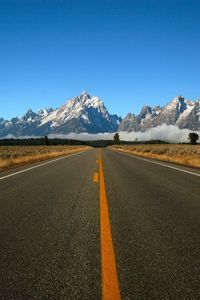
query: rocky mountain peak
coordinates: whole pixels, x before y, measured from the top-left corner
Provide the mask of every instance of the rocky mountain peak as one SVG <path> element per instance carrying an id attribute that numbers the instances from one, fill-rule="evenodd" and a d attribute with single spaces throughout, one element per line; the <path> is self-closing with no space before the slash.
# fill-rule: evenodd
<path id="1" fill-rule="evenodd" d="M 41 116 L 46 116 L 53 111 L 53 108 L 52 107 L 48 107 L 43 109 L 42 109 L 38 111 L 38 114 Z"/>
<path id="2" fill-rule="evenodd" d="M 135 114 L 133 114 L 130 112 L 126 115 L 125 119 L 126 117 L 127 120 L 132 119 L 135 117 Z"/>
<path id="3" fill-rule="evenodd" d="M 81 94 L 80 97 L 81 99 L 86 98 L 90 99 L 91 98 L 87 91 L 84 90 Z"/>
<path id="4" fill-rule="evenodd" d="M 170 109 L 174 109 L 178 110 L 178 112 L 182 113 L 186 108 L 187 110 L 187 106 L 186 99 L 182 96 L 178 96 L 176 97 L 167 105 L 165 106 Z"/>
<path id="5" fill-rule="evenodd" d="M 85 132 L 90 133 L 100 133 L 122 131 L 144 131 L 150 128 L 164 124 L 169 125 L 174 125 L 180 128 L 187 128 L 191 130 L 200 130 L 200 97 L 195 101 L 188 100 L 182 96 L 178 96 L 173 99 L 163 107 L 157 106 L 153 108 L 147 105 L 143 106 L 139 114 L 135 115 L 129 112 L 123 120 L 116 115 L 110 115 L 102 100 L 96 96 L 91 96 L 85 91 L 80 95 L 73 98 L 63 105 L 54 110 L 51 107 L 40 110 L 36 113 L 29 109 L 22 118 L 14 118 L 8 121 L 0 117 L 0 138 L 5 137 L 11 134 L 14 136 L 42 136 L 52 134 L 66 134 L 74 132 L 79 133 Z"/>
<path id="6" fill-rule="evenodd" d="M 66 134 L 74 132 L 79 133 L 85 132 L 90 133 L 96 133 L 113 132 L 117 131 L 121 118 L 115 115 L 110 115 L 105 106 L 102 100 L 95 96 L 92 97 L 85 91 L 79 95 L 70 100 L 65 104 L 54 110 L 51 108 L 41 109 L 36 113 L 29 109 L 23 117 L 15 122 L 11 120 L 9 121 L 1 122 L 0 138 L 11 134 L 17 137 L 25 135 L 28 136 L 34 135 L 35 136 L 42 136 L 50 134 Z"/>
<path id="7" fill-rule="evenodd" d="M 124 131 L 144 131 L 150 128 L 158 126 L 163 124 L 170 125 L 174 125 L 180 128 L 187 128 L 193 130 L 200 130 L 200 104 L 199 99 L 196 101 L 191 101 L 186 99 L 182 96 L 177 96 L 170 102 L 163 107 L 157 106 L 154 109 L 148 106 L 144 106 L 141 110 L 140 114 L 134 117 L 136 118 L 131 118 L 131 115 L 125 117 L 122 121 L 119 127 L 119 130 Z"/>
<path id="8" fill-rule="evenodd" d="M 152 108 L 149 106 L 143 106 L 140 113 L 139 117 L 142 119 L 144 119 L 147 115 L 152 113 Z"/>
<path id="9" fill-rule="evenodd" d="M 30 108 L 29 108 L 22 118 L 23 119 L 25 120 L 34 118 L 37 114 Z"/>

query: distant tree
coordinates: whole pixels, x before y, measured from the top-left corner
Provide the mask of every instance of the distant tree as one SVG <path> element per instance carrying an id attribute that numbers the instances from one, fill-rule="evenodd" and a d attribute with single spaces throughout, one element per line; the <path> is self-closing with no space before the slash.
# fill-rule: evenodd
<path id="1" fill-rule="evenodd" d="M 45 145 L 47 146 L 51 145 L 50 144 L 49 140 L 47 136 L 45 136 Z"/>
<path id="2" fill-rule="evenodd" d="M 192 145 L 196 145 L 198 140 L 199 140 L 199 135 L 194 132 L 190 132 L 188 136 L 188 138 L 190 142 Z"/>
<path id="3" fill-rule="evenodd" d="M 113 139 L 114 144 L 116 145 L 120 144 L 120 140 L 119 133 L 115 133 Z"/>

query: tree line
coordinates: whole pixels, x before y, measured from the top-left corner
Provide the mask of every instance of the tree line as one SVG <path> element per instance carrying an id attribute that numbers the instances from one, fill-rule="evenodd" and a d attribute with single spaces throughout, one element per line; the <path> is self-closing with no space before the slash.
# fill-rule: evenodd
<path id="1" fill-rule="evenodd" d="M 189 139 L 190 144 L 195 145 L 196 145 L 199 139 L 199 135 L 198 134 L 194 132 L 190 132 L 188 136 L 188 141 Z M 115 133 L 113 137 L 113 141 L 114 145 L 118 145 L 123 143 L 120 140 L 120 136 L 118 132 L 116 133 Z M 143 143 L 153 144 L 157 144 L 166 143 L 166 142 L 158 140 L 152 140 L 148 141 L 144 141 L 146 142 L 140 141 Z M 138 143 L 138 141 L 136 138 L 135 143 Z"/>
<path id="2" fill-rule="evenodd" d="M 115 145 L 122 145 L 149 144 L 169 144 L 165 141 L 160 140 L 138 141 L 137 139 L 134 141 L 124 141 L 120 140 L 120 136 L 119 133 L 115 133 L 113 137 L 113 140 L 95 140 L 85 141 L 70 139 L 53 138 L 48 138 L 48 136 L 47 136 L 40 138 L 36 138 L 16 139 L 12 138 L 8 139 L 0 139 L 0 146 L 43 146 L 69 145 L 67 146 L 73 145 L 71 146 L 78 145 L 85 145 L 93 147 L 106 147 L 114 144 Z M 189 139 L 190 144 L 196 145 L 197 144 L 199 139 L 199 135 L 194 132 L 190 132 L 188 136 L 188 141 Z"/>

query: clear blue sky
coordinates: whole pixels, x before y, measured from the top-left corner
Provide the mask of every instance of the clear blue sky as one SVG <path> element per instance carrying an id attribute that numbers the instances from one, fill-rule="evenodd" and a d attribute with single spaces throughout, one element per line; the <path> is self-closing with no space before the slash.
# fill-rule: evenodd
<path id="1" fill-rule="evenodd" d="M 163 105 L 176 95 L 182 94 L 189 98 L 194 99 L 200 96 L 200 0 L 79 0 L 0 0 L 0 117 L 10 118 L 16 115 L 20 116 L 30 107 L 34 110 L 47 106 L 57 107 L 62 104 L 68 99 L 86 90 L 92 95 L 96 95 L 102 98 L 109 111 L 123 116 L 130 111 L 138 113 L 142 105 Z"/>

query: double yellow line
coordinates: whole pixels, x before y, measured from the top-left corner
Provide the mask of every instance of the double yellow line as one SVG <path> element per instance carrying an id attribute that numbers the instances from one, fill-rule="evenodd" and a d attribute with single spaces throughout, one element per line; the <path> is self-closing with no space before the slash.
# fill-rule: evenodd
<path id="1" fill-rule="evenodd" d="M 100 187 L 100 219 L 101 241 L 101 254 L 102 276 L 102 300 L 119 300 L 121 299 L 116 265 L 115 256 L 112 238 L 110 222 L 109 217 L 109 213 L 106 194 L 104 176 L 103 172 L 102 159 L 101 150 L 99 150 L 99 165 Z"/>

